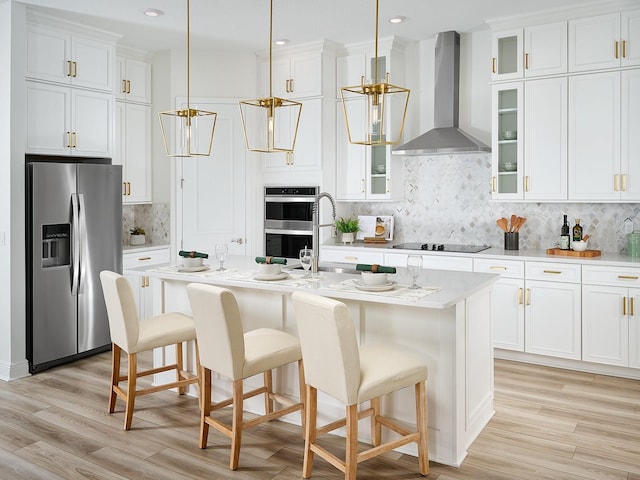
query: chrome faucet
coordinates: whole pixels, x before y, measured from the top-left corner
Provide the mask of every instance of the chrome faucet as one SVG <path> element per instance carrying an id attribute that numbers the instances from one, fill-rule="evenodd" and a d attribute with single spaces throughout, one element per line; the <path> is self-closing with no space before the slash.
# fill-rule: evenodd
<path id="1" fill-rule="evenodd" d="M 331 237 L 333 238 L 337 237 L 337 230 L 335 225 L 336 215 L 336 205 L 332 196 L 326 192 L 321 192 L 315 197 L 312 209 L 312 218 L 313 222 L 312 233 L 312 248 L 313 253 L 312 255 L 311 270 L 312 274 L 318 273 L 319 251 L 319 227 L 332 227 Z M 319 225 L 319 200 L 324 197 L 331 201 L 332 209 L 333 223 Z"/>

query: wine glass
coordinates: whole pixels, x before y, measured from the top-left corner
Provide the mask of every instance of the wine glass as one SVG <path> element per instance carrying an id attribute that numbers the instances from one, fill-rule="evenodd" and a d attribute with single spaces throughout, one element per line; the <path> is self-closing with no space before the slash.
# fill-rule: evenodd
<path id="1" fill-rule="evenodd" d="M 312 256 L 313 250 L 306 248 L 300 250 L 299 255 L 300 261 L 302 266 L 305 271 L 305 275 L 301 278 L 309 278 L 311 275 L 309 271 L 311 267 L 312 260 Z"/>
<path id="2" fill-rule="evenodd" d="M 417 280 L 420 274 L 422 268 L 423 262 L 421 255 L 409 255 L 407 258 L 407 267 L 408 271 L 412 278 L 412 285 L 407 288 L 413 289 L 417 289 L 422 288 L 417 284 Z"/>
<path id="3" fill-rule="evenodd" d="M 224 265 L 223 267 L 224 261 L 228 252 L 228 246 L 225 244 L 216 244 L 215 247 L 215 254 L 216 258 L 219 262 L 220 265 L 217 271 L 221 271 L 225 270 Z"/>

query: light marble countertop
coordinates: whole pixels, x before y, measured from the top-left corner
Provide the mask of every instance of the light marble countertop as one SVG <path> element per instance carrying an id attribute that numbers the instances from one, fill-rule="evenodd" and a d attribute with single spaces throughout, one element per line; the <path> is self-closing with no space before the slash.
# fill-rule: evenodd
<path id="1" fill-rule="evenodd" d="M 173 281 L 207 283 L 222 286 L 229 286 L 276 292 L 290 292 L 300 289 L 316 292 L 320 295 L 336 298 L 435 309 L 446 309 L 452 307 L 462 300 L 483 289 L 499 279 L 499 275 L 493 274 L 423 269 L 417 283 L 424 288 L 413 290 L 407 288 L 410 283 L 410 278 L 405 268 L 398 268 L 396 274 L 389 274 L 388 279 L 397 283 L 392 290 L 381 292 L 362 291 L 356 286 L 360 279 L 360 273 L 335 273 L 322 270 L 316 278 L 303 278 L 304 272 L 295 268 L 298 262 L 285 266 L 282 270 L 289 273 L 288 277 L 280 280 L 258 280 L 253 277 L 258 272 L 254 257 L 229 256 L 225 262 L 226 271 L 217 271 L 217 262 L 209 260 L 210 269 L 200 272 L 183 272 L 175 265 L 162 265 L 151 268 L 139 267 L 125 270 L 125 275 L 143 275 Z M 355 267 L 339 263 L 340 267 Z"/>
<path id="2" fill-rule="evenodd" d="M 557 255 L 546 254 L 546 250 L 504 250 L 503 248 L 493 247 L 475 254 L 421 250 L 408 250 L 391 247 L 395 244 L 391 242 L 384 244 L 367 244 L 363 242 L 356 242 L 351 245 L 344 245 L 340 242 L 330 242 L 323 245 L 323 247 L 351 249 L 369 249 L 391 253 L 418 254 L 440 256 L 456 256 L 470 258 L 494 258 L 537 261 L 560 262 L 573 262 L 588 265 L 610 265 L 621 266 L 640 267 L 640 257 L 631 257 L 625 254 L 604 252 L 599 256 L 595 257 L 584 257 Z"/>

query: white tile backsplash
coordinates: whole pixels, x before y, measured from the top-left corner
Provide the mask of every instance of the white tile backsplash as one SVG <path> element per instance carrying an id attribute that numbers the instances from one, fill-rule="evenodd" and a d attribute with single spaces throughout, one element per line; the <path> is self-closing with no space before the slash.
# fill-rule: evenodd
<path id="1" fill-rule="evenodd" d="M 130 205 L 123 205 L 123 227 L 122 234 L 123 244 L 129 244 L 129 235 L 130 229 L 137 225 L 145 230 L 147 243 L 159 245 L 168 245 L 170 242 L 170 210 L 168 204 L 160 203 L 152 204 Z"/>
<path id="2" fill-rule="evenodd" d="M 590 233 L 589 248 L 610 252 L 626 253 L 626 237 L 623 231 L 623 221 L 628 217 L 634 221 L 636 228 L 640 229 L 638 222 L 640 204 L 495 202 L 491 200 L 491 154 L 452 155 L 391 158 L 404 164 L 403 184 L 405 192 L 405 201 L 389 203 L 356 203 L 351 206 L 353 215 L 395 215 L 395 242 L 415 242 L 424 241 L 442 243 L 483 244 L 499 247 L 504 245 L 503 233 L 496 224 L 497 219 L 503 216 L 509 218 L 512 213 L 528 219 L 520 232 L 520 249 L 544 249 L 554 247 L 558 243 L 563 216 L 567 214 L 571 228 L 575 223 L 575 219 L 580 218 L 585 234 Z"/>

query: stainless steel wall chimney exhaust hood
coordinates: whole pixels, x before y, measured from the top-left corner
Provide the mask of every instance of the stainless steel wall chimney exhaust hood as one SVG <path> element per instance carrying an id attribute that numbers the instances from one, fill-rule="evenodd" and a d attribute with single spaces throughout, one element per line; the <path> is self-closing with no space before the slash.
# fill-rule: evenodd
<path id="1" fill-rule="evenodd" d="M 456 31 L 440 32 L 436 37 L 435 60 L 435 69 L 434 128 L 408 142 L 393 149 L 392 154 L 397 155 L 432 155 L 458 153 L 490 152 L 491 148 L 477 139 L 459 129 L 459 78 L 460 36 Z"/>

